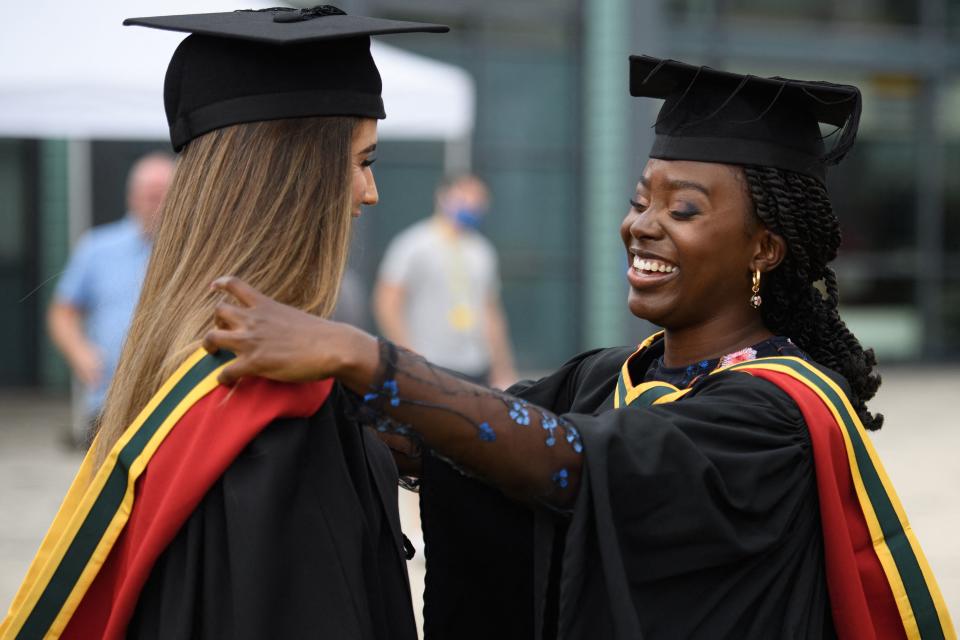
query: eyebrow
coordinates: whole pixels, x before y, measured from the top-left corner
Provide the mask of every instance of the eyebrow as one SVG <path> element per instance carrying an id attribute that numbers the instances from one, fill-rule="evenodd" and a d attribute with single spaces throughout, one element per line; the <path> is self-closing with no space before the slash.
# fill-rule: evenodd
<path id="1" fill-rule="evenodd" d="M 358 152 L 358 154 L 367 154 L 372 152 L 375 151 L 377 147 L 377 143 L 375 143 Z"/>
<path id="2" fill-rule="evenodd" d="M 666 183 L 666 187 L 670 190 L 676 191 L 681 190 L 694 190 L 699 191 L 708 197 L 710 194 L 707 187 L 697 182 L 685 180 L 668 180 Z M 650 183 L 646 176 L 641 176 L 639 181 L 644 188 L 649 189 Z"/>

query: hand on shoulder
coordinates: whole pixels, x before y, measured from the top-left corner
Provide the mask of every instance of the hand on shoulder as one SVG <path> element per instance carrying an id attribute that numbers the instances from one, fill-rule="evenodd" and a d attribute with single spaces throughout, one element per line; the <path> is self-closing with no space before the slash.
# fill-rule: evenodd
<path id="1" fill-rule="evenodd" d="M 259 376 L 286 382 L 301 382 L 331 377 L 346 378 L 373 378 L 378 362 L 376 339 L 366 333 L 347 324 L 329 321 L 271 299 L 239 278 L 228 276 L 217 279 L 210 287 L 232 297 L 237 303 L 222 302 L 215 308 L 213 328 L 203 339 L 203 348 L 212 353 L 225 348 L 238 356 L 221 373 L 219 379 L 222 384 L 232 385 L 242 377 Z"/>

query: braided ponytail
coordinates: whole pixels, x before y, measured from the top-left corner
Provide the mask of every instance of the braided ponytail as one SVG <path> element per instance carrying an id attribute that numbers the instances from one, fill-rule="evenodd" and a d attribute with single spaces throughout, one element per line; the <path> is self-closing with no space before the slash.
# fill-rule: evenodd
<path id="1" fill-rule="evenodd" d="M 850 385 L 850 399 L 865 427 L 872 430 L 879 429 L 883 422 L 883 415 L 869 413 L 865 403 L 875 395 L 881 381 L 879 375 L 873 371 L 876 362 L 873 350 L 864 348 L 843 322 L 838 313 L 839 296 L 836 275 L 827 264 L 836 257 L 840 241 L 840 228 L 825 188 L 816 178 L 776 168 L 744 166 L 748 190 L 757 218 L 772 231 L 782 236 L 788 245 L 788 252 L 783 262 L 766 276 L 762 293 L 764 303 L 761 310 L 764 323 L 773 333 L 788 336 L 817 362 L 843 375 Z M 822 281 L 822 290 L 814 285 Z"/>

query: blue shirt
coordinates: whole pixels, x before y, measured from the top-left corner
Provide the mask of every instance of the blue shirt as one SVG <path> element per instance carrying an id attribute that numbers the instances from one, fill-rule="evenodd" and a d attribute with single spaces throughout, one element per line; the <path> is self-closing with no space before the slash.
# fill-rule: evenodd
<path id="1" fill-rule="evenodd" d="M 74 250 L 56 288 L 55 295 L 57 300 L 74 306 L 85 314 L 85 329 L 88 339 L 99 349 L 103 365 L 101 381 L 95 386 L 86 390 L 85 405 L 91 417 L 100 411 L 109 384 L 117 365 L 122 347 L 140 292 L 151 250 L 152 244 L 137 222 L 129 216 L 121 220 L 94 228 L 82 236 Z"/>

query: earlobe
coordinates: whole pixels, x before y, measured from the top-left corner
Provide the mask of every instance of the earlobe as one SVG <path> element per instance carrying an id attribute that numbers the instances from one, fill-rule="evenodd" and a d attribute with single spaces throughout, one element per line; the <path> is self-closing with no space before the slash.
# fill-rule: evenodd
<path id="1" fill-rule="evenodd" d="M 763 272 L 769 272 L 776 268 L 785 258 L 788 250 L 786 242 L 783 237 L 764 228 L 761 236 L 759 246 L 753 262 L 753 269 Z"/>

